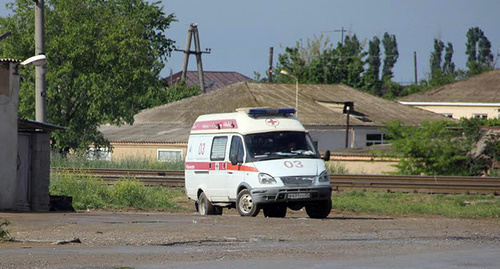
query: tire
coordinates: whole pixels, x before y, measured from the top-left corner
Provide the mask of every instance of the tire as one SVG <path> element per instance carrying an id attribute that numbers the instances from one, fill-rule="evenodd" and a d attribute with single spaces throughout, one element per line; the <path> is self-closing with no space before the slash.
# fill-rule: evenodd
<path id="1" fill-rule="evenodd" d="M 260 211 L 260 206 L 257 204 L 253 204 L 253 199 L 250 192 L 246 189 L 242 189 L 238 194 L 236 203 L 236 207 L 240 215 L 245 217 L 249 216 L 253 217 L 257 216 Z"/>
<path id="2" fill-rule="evenodd" d="M 194 203 L 195 211 L 198 212 L 199 212 L 199 205 L 197 201 L 195 202 Z"/>
<path id="3" fill-rule="evenodd" d="M 274 218 L 284 218 L 286 215 L 287 210 L 287 206 L 286 205 L 278 204 L 268 204 L 270 205 L 265 205 L 267 206 L 263 208 L 263 212 L 265 217 Z"/>
<path id="4" fill-rule="evenodd" d="M 212 204 L 208 199 L 204 193 L 203 192 L 199 195 L 198 202 L 198 210 L 201 216 L 202 215 L 214 215 L 214 208 Z"/>
<path id="5" fill-rule="evenodd" d="M 332 203 L 330 199 L 322 201 L 309 205 L 306 205 L 306 211 L 307 215 L 311 218 L 320 219 L 326 218 L 329 214 L 331 210 L 332 206 Z"/>

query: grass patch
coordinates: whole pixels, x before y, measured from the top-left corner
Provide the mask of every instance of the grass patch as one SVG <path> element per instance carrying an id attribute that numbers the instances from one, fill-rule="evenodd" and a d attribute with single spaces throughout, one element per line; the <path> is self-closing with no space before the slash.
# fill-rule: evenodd
<path id="1" fill-rule="evenodd" d="M 51 167 L 74 168 L 109 168 L 132 169 L 145 169 L 168 170 L 184 170 L 184 164 L 182 161 L 176 162 L 161 162 L 143 157 L 127 157 L 122 159 L 109 161 L 101 160 L 91 160 L 87 158 L 86 154 L 82 153 L 77 153 L 69 154 L 65 156 L 59 153 L 51 152 Z"/>
<path id="2" fill-rule="evenodd" d="M 343 165 L 339 162 L 326 162 L 327 169 L 329 174 L 349 174 L 349 170 Z"/>
<path id="3" fill-rule="evenodd" d="M 496 197 L 492 195 L 446 195 L 440 194 L 436 195 L 426 194 L 404 193 L 389 193 L 362 191 L 347 191 L 341 192 L 333 193 L 332 198 L 333 208 L 338 210 L 347 212 L 368 213 L 399 215 L 437 215 L 456 218 L 482 218 L 486 217 L 495 218 L 499 218 L 500 214 L 500 197 Z"/>
<path id="4" fill-rule="evenodd" d="M 97 209 L 114 209 L 135 208 L 147 210 L 160 210 L 175 211 L 186 210 L 180 205 L 187 199 L 183 188 L 148 187 L 138 180 L 132 178 L 120 180 L 114 186 L 109 186 L 101 179 L 92 175 L 63 173 L 59 173 L 51 175 L 50 188 L 50 194 L 54 195 L 71 196 L 73 200 L 73 206 L 76 210 Z"/>
<path id="5" fill-rule="evenodd" d="M 3 241 L 8 241 L 10 239 L 10 235 L 9 231 L 4 227 L 8 226 L 10 223 L 10 221 L 8 220 L 4 220 L 0 222 L 0 242 Z"/>

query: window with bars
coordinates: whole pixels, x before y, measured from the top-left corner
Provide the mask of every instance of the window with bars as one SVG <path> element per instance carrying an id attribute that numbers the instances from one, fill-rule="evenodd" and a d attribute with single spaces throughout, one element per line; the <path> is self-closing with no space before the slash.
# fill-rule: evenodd
<path id="1" fill-rule="evenodd" d="M 225 159 L 225 155 L 227 142 L 228 139 L 227 136 L 220 136 L 218 137 L 214 137 L 212 145 L 210 159 L 213 161 L 220 161 Z"/>
<path id="2" fill-rule="evenodd" d="M 182 150 L 162 149 L 158 149 L 157 152 L 157 160 L 161 162 L 175 162 L 182 161 Z"/>

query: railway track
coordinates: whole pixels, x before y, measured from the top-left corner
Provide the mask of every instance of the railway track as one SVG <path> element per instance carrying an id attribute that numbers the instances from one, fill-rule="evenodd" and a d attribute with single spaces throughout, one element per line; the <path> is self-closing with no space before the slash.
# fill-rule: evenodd
<path id="1" fill-rule="evenodd" d="M 444 194 L 450 193 L 457 194 L 461 193 L 466 194 L 489 194 L 500 195 L 500 178 L 474 177 L 436 176 L 364 175 L 344 175 L 336 174 L 330 176 L 331 185 L 333 189 L 338 191 L 355 189 L 360 190 L 369 190 L 389 192 L 414 192 Z M 52 168 L 50 173 L 67 173 L 98 176 L 109 184 L 114 184 L 121 179 L 128 178 L 134 178 L 140 180 L 147 186 L 184 187 L 184 171 L 154 170 L 126 169 L 105 169 L 101 168 L 85 169 L 61 168 Z"/>

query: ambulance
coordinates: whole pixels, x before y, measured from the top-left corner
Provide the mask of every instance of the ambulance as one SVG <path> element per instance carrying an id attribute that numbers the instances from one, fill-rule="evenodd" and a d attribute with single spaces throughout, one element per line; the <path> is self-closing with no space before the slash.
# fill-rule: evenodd
<path id="1" fill-rule="evenodd" d="M 265 217 L 286 217 L 287 208 L 298 210 L 304 208 L 310 218 L 327 218 L 332 208 L 330 180 L 325 165 L 308 133 L 295 115 L 295 109 L 291 108 L 278 109 L 264 108 L 245 108 L 232 113 L 211 114 L 199 116 L 192 127 L 185 160 L 185 185 L 187 197 L 195 202 L 195 208 L 202 215 L 221 215 L 224 208 L 236 208 L 240 216 L 257 216 L 262 208 Z M 330 154 L 325 154 L 328 159 Z"/>

